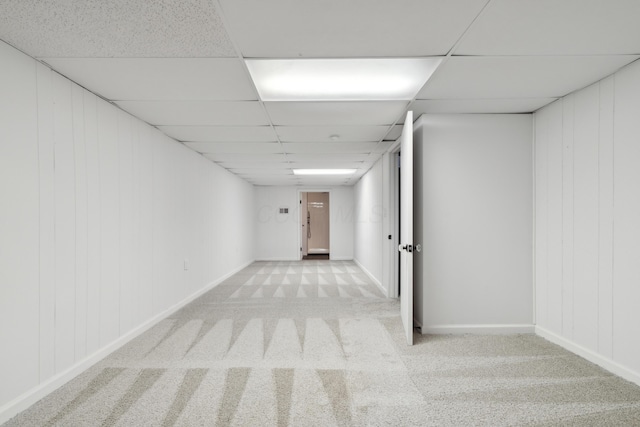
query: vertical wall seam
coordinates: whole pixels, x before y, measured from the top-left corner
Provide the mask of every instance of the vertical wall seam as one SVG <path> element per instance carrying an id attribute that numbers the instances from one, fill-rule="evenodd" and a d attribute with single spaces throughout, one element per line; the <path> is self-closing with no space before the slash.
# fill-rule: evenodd
<path id="1" fill-rule="evenodd" d="M 38 379 L 38 384 L 43 383 L 42 372 L 42 332 L 41 328 L 42 320 L 42 270 L 42 220 L 42 183 L 41 156 L 40 111 L 39 105 L 40 101 L 38 70 L 39 65 L 38 61 L 34 61 L 36 94 L 36 129 L 37 141 L 38 183 L 38 291 Z"/>
<path id="2" fill-rule="evenodd" d="M 596 195 L 597 197 L 597 213 L 598 217 L 597 222 L 597 234 L 596 238 L 597 242 L 597 265 L 596 288 L 596 300 L 597 304 L 596 311 L 596 347 L 599 353 L 602 353 L 600 346 L 600 270 L 600 258 L 601 247 L 600 243 L 601 227 L 601 218 L 602 216 L 600 211 L 601 179 L 600 157 L 601 155 L 600 149 L 601 141 L 601 111 L 602 103 L 601 98 L 602 84 L 600 80 L 598 83 L 598 135 L 597 152 L 597 176 L 598 190 Z"/>
<path id="3" fill-rule="evenodd" d="M 86 184 L 85 188 L 86 192 L 86 196 L 85 200 L 86 204 L 86 260 L 86 282 L 85 284 L 86 288 L 84 305 L 85 303 L 85 332 L 84 336 L 85 348 L 85 357 L 88 352 L 88 315 L 89 309 L 88 305 L 89 297 L 88 299 L 89 291 L 89 187 L 88 158 L 86 146 L 87 136 L 87 129 L 86 122 L 87 124 L 85 104 L 85 91 L 82 89 L 82 115 L 84 124 L 83 129 L 83 136 L 85 147 L 84 153 L 85 169 L 85 177 L 84 177 Z"/>
<path id="4" fill-rule="evenodd" d="M 74 247 L 74 283 L 73 326 L 73 356 L 74 364 L 77 359 L 76 353 L 77 343 L 77 324 L 76 326 L 78 307 L 77 295 L 78 289 L 78 283 L 77 271 L 78 267 L 77 262 L 77 243 L 78 229 L 77 206 L 78 189 L 77 186 L 77 175 L 75 130 L 76 124 L 74 110 L 75 110 L 73 92 L 73 85 L 69 80 L 68 91 L 71 109 L 71 144 L 73 148 L 73 178 L 74 210 L 74 239 L 73 243 Z"/>
<path id="5" fill-rule="evenodd" d="M 99 102 L 95 99 L 96 129 L 97 166 L 98 196 L 98 203 L 100 207 L 98 214 L 98 237 L 99 241 L 97 246 L 98 250 L 98 257 L 99 261 L 98 266 L 98 308 L 98 326 L 97 330 L 98 338 L 98 343 L 99 349 L 102 344 L 102 274 L 103 268 L 102 245 L 102 211 L 103 206 L 101 170 L 101 154 L 99 110 Z"/>
<path id="6" fill-rule="evenodd" d="M 57 217 L 56 200 L 56 146 L 55 119 L 55 103 L 53 89 L 53 79 L 51 75 L 50 79 L 51 87 L 52 126 L 53 158 L 53 224 L 53 290 L 53 335 L 53 370 L 55 374 L 57 365 L 56 356 L 57 336 L 56 332 L 57 326 L 57 291 L 57 258 L 56 254 L 57 232 L 56 222 Z"/>
<path id="7" fill-rule="evenodd" d="M 614 329 L 614 322 L 615 318 L 614 313 L 615 277 L 615 202 L 616 198 L 615 173 L 615 131 L 616 109 L 616 82 L 617 72 L 613 76 L 613 90 L 612 88 L 613 100 L 612 129 L 612 149 L 611 153 L 612 157 L 612 189 L 611 204 L 612 212 L 611 219 L 612 223 L 611 230 L 612 234 L 611 239 L 611 322 L 611 359 L 615 361 Z"/>
<path id="8" fill-rule="evenodd" d="M 571 338 L 573 341 L 575 334 L 575 124 L 576 120 L 575 113 L 575 96 L 572 105 L 572 124 L 571 147 L 571 196 L 572 209 L 571 216 L 572 241 L 571 244 L 571 281 L 570 285 L 571 289 Z"/>
<path id="9" fill-rule="evenodd" d="M 561 220 L 560 225 L 560 242 L 561 240 L 560 255 L 561 279 L 559 284 L 560 288 L 560 328 L 559 332 L 561 336 L 564 336 L 564 292 L 565 272 L 564 259 L 565 237 L 564 229 L 565 225 L 564 200 L 565 196 L 564 191 L 564 181 L 565 177 L 564 173 L 565 165 L 564 147 L 565 143 L 564 139 L 565 135 L 565 109 L 564 107 L 566 99 L 565 97 L 562 98 L 561 115 L 561 133 L 560 137 L 561 143 L 561 149 L 560 154 L 561 158 L 560 191 L 561 196 L 560 201 L 560 214 Z"/>
<path id="10" fill-rule="evenodd" d="M 121 115 L 121 111 L 116 111 L 116 139 L 114 146 L 117 151 L 117 176 L 118 185 L 117 189 L 118 210 L 118 214 L 117 218 L 118 222 L 118 256 L 117 260 L 118 268 L 118 282 L 117 305 L 118 327 L 118 337 L 122 336 L 121 308 L 122 284 L 122 269 L 120 253 L 122 242 L 122 205 L 121 182 L 122 178 L 121 173 L 120 142 L 121 138 L 121 120 L 118 115 Z"/>
<path id="11" fill-rule="evenodd" d="M 536 174 L 537 166 L 536 157 L 537 145 L 536 141 L 537 137 L 536 127 L 537 121 L 537 113 L 532 113 L 532 148 L 531 152 L 532 156 L 532 232 L 532 313 L 532 322 L 534 326 L 537 324 L 537 292 L 537 277 L 536 272 L 537 266 L 536 247 L 537 249 L 536 234 L 536 217 L 537 205 L 536 190 L 537 186 L 536 179 Z"/>

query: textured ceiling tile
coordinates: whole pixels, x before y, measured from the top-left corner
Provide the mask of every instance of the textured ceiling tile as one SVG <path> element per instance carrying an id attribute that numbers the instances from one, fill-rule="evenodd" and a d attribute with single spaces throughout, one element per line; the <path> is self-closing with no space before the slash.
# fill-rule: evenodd
<path id="1" fill-rule="evenodd" d="M 115 103 L 132 114 L 153 125 L 163 125 L 208 126 L 229 125 L 233 126 L 244 125 L 253 126 L 268 125 L 269 121 L 260 103 L 256 101 L 241 102 L 231 101 L 119 101 Z"/>
<path id="2" fill-rule="evenodd" d="M 197 142 L 273 142 L 278 140 L 274 130 L 269 126 L 258 126 L 254 127 L 246 126 L 159 126 L 160 130 L 169 136 L 180 141 Z"/>
<path id="3" fill-rule="evenodd" d="M 378 144 L 377 142 L 326 142 L 322 143 L 313 144 L 305 143 L 282 143 L 285 152 L 292 154 L 312 154 L 316 153 L 320 154 L 327 153 L 343 154 L 348 153 L 369 153 L 375 150 Z"/>
<path id="4" fill-rule="evenodd" d="M 61 1 L 25 0 L 2 0 L 0 4 L 0 38 L 14 45 L 34 57 L 227 57 L 236 56 L 235 50 L 216 10 L 212 0 L 155 0 L 151 1 L 111 0 L 71 0 Z"/>
<path id="5" fill-rule="evenodd" d="M 343 0 L 302 1 L 298 0 L 222 0 L 222 9 L 231 33 L 245 57 L 367 57 L 444 55 L 448 52 L 488 0 L 397 0 L 393 1 Z"/>
<path id="6" fill-rule="evenodd" d="M 557 56 L 477 57 L 451 57 L 432 77 L 418 95 L 417 99 L 464 99 L 485 98 L 489 99 L 526 98 L 551 98 L 563 96 L 573 91 L 583 88 L 616 71 L 623 66 L 637 59 L 637 56 L 627 55 L 610 55 L 605 56 Z"/>
<path id="7" fill-rule="evenodd" d="M 377 141 L 381 140 L 389 130 L 389 126 L 277 126 L 276 130 L 282 142 L 324 142 L 347 141 L 353 142 L 360 141 L 364 142 Z"/>
<path id="8" fill-rule="evenodd" d="M 143 101 L 156 100 L 173 101 L 196 100 L 229 100 L 240 101 L 257 100 L 257 94 L 242 61 L 238 59 L 226 58 L 41 58 L 57 71 L 75 82 L 108 99 L 116 101 L 127 100 Z"/>
<path id="9" fill-rule="evenodd" d="M 554 101 L 557 98 L 514 98 L 512 99 L 454 99 L 416 100 L 410 105 L 409 109 L 413 111 L 415 119 L 423 114 L 444 113 L 480 113 L 484 114 L 501 113 L 530 113 Z"/>
<path id="10" fill-rule="evenodd" d="M 404 101 L 347 101 L 343 102 L 265 102 L 265 105 L 274 125 L 313 126 L 372 125 L 389 125 L 395 122 L 399 117 L 404 115 L 408 103 Z"/>
<path id="11" fill-rule="evenodd" d="M 460 55 L 581 55 L 604 54 L 640 54 L 640 26 L 637 21 L 640 14 L 640 1 L 634 0 L 493 0 L 490 6 L 475 23 L 453 54 Z"/>
<path id="12" fill-rule="evenodd" d="M 266 154 L 283 153 L 283 147 L 278 142 L 236 142 L 235 143 L 223 142 L 214 143 L 208 142 L 189 142 L 184 144 L 200 153 L 217 154 L 233 153 L 260 154 Z"/>

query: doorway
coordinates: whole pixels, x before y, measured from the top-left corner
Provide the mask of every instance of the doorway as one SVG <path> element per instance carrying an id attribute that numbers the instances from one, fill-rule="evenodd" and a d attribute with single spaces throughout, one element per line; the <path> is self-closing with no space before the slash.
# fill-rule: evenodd
<path id="1" fill-rule="evenodd" d="M 330 255 L 330 201 L 329 192 L 300 192 L 300 201 L 301 259 L 329 259 Z"/>

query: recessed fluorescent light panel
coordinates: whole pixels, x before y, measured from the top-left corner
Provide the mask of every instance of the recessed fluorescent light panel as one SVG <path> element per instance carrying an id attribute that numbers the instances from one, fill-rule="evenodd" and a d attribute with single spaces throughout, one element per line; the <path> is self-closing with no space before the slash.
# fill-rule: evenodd
<path id="1" fill-rule="evenodd" d="M 441 58 L 375 58 L 372 59 L 247 59 L 246 63 L 260 96 L 263 101 L 355 101 L 378 100 L 411 100 L 430 77 L 441 62 Z"/>
<path id="2" fill-rule="evenodd" d="M 347 175 L 355 173 L 357 169 L 293 169 L 294 175 Z"/>

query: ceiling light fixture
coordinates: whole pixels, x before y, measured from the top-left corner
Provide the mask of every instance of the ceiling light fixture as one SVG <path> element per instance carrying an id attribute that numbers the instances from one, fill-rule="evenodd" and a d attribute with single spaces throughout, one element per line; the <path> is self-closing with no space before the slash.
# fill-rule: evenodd
<path id="1" fill-rule="evenodd" d="M 293 169 L 294 175 L 346 175 L 355 173 L 357 169 Z"/>
<path id="2" fill-rule="evenodd" d="M 263 101 L 353 101 L 376 100 L 411 100 L 426 82 L 441 62 L 441 58 L 388 58 L 358 59 L 247 59 L 246 63 L 260 96 Z"/>
<path id="3" fill-rule="evenodd" d="M 340 137 L 338 136 L 340 135 L 335 134 L 334 135 L 330 135 L 329 139 L 332 141 L 338 141 Z"/>

